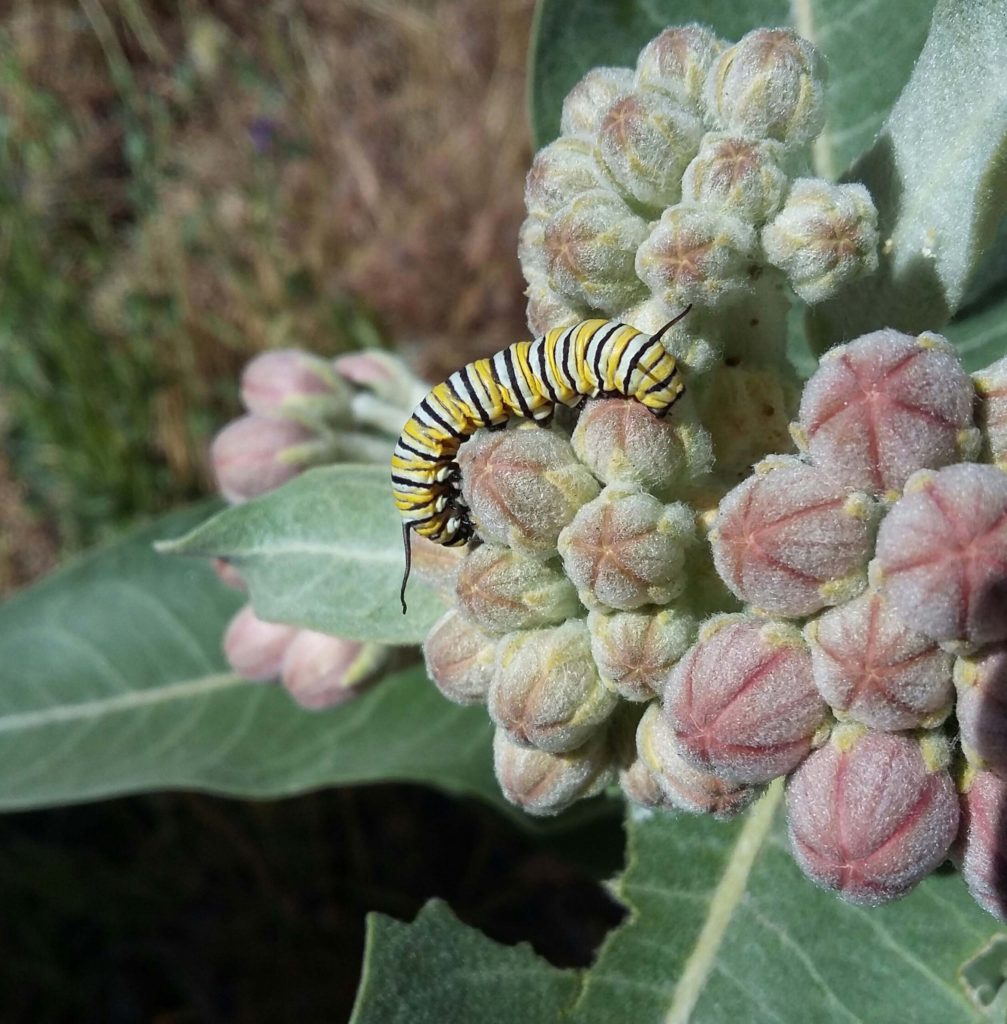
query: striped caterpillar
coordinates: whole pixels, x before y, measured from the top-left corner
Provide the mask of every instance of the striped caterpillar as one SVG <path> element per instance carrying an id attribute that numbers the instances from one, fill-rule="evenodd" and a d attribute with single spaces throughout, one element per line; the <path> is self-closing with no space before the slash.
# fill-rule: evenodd
<path id="1" fill-rule="evenodd" d="M 403 518 L 405 568 L 400 597 L 405 614 L 405 590 L 411 567 L 409 530 L 447 547 L 465 544 L 475 530 L 461 491 L 460 474 L 456 459 L 459 446 L 479 428 L 499 428 L 515 415 L 546 424 L 551 418 L 557 404 L 575 407 L 590 397 L 619 395 L 637 400 L 657 416 L 663 416 L 682 393 L 684 386 L 675 360 L 659 342 L 663 334 L 686 315 L 688 307 L 653 335 L 647 335 L 624 323 L 590 318 L 567 328 L 556 328 L 533 341 L 518 342 L 490 357 L 471 362 L 434 387 L 421 401 L 402 430 L 391 460 L 394 500 Z"/>

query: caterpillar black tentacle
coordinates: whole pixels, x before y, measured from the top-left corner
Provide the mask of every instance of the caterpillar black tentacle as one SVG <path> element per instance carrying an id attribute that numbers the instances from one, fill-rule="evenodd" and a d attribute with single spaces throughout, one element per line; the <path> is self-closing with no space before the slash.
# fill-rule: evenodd
<path id="1" fill-rule="evenodd" d="M 475 532 L 469 511 L 462 497 L 456 455 L 461 444 L 480 428 L 501 428 L 513 417 L 525 417 L 544 424 L 551 418 L 558 403 L 572 408 L 598 395 L 620 395 L 638 401 L 657 416 L 664 416 L 685 389 L 676 361 L 661 344 L 661 336 L 690 311 L 688 306 L 654 335 L 647 335 L 626 324 L 598 319 L 586 320 L 567 328 L 557 328 L 532 341 L 517 342 L 491 357 L 471 362 L 434 387 L 414 410 L 397 443 L 391 461 L 394 500 L 404 520 L 405 569 L 400 596 L 405 614 L 405 591 L 411 567 L 410 531 L 447 546 L 465 545 Z"/>

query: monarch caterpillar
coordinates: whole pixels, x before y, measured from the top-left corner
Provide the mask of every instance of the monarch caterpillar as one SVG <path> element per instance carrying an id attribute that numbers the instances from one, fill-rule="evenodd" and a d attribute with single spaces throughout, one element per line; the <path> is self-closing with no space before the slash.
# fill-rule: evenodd
<path id="1" fill-rule="evenodd" d="M 624 323 L 590 318 L 567 328 L 556 328 L 533 341 L 518 342 L 492 356 L 468 364 L 426 394 L 404 426 L 391 460 L 394 501 L 402 516 L 405 563 L 400 599 L 406 613 L 405 590 L 411 567 L 409 530 L 445 546 L 465 545 L 475 530 L 462 493 L 456 456 L 460 445 L 478 429 L 501 427 L 514 415 L 544 423 L 551 419 L 556 405 L 575 406 L 590 397 L 616 395 L 635 399 L 660 418 L 683 393 L 684 386 L 675 360 L 660 343 L 661 336 L 689 312 L 689 306 L 653 335 L 647 335 Z"/>

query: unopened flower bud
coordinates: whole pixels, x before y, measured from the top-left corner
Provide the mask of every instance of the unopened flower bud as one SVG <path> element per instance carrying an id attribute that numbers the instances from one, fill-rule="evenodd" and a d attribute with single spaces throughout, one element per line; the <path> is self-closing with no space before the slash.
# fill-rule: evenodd
<path id="1" fill-rule="evenodd" d="M 682 181 L 682 200 L 686 203 L 699 203 L 720 208 L 752 224 L 761 225 L 776 213 L 783 201 L 789 179 L 782 167 L 784 150 L 781 144 L 770 140 L 755 140 L 718 133 L 708 133 L 703 139 L 698 153 L 686 169 Z"/>
<path id="2" fill-rule="evenodd" d="M 671 669 L 688 648 L 695 636 L 697 625 L 696 619 L 690 613 L 674 608 L 664 608 L 659 610 L 605 613 L 592 610 L 587 620 L 591 638 L 591 650 L 603 684 L 628 701 L 647 701 L 662 692 Z"/>
<path id="3" fill-rule="evenodd" d="M 973 387 L 951 347 L 941 336 L 925 333 L 916 338 L 891 329 L 882 329 L 830 350 L 804 388 L 795 436 L 816 464 L 839 482 L 873 493 L 896 497 L 911 474 L 922 468 L 938 468 L 977 453 L 978 436 L 972 424 Z"/>
<path id="4" fill-rule="evenodd" d="M 581 601 L 589 608 L 632 610 L 647 604 L 664 604 L 682 592 L 686 582 L 682 570 L 685 550 L 694 538 L 693 512 L 684 504 L 664 505 L 652 495 L 606 488 L 599 497 L 583 506 L 559 536 L 559 549 L 568 575 L 578 589 Z"/>
<path id="5" fill-rule="evenodd" d="M 667 802 L 677 809 L 696 814 L 710 814 L 721 821 L 733 817 L 748 807 L 762 791 L 762 787 L 725 780 L 684 760 L 680 753 L 674 731 L 659 705 L 655 703 L 648 707 L 639 724 L 637 732 L 637 745 L 640 759 L 638 763 L 646 768 Z"/>
<path id="6" fill-rule="evenodd" d="M 626 798 L 638 806 L 653 809 L 672 809 L 674 806 L 664 793 L 653 774 L 641 758 L 637 758 L 619 772 L 619 785 Z"/>
<path id="7" fill-rule="evenodd" d="M 679 202 L 683 172 L 697 150 L 703 133 L 702 122 L 666 95 L 652 90 L 627 93 L 616 99 L 605 114 L 598 129 L 597 150 L 600 159 L 623 195 L 647 206 L 659 208 Z"/>
<path id="8" fill-rule="evenodd" d="M 648 43 L 640 53 L 636 66 L 635 83 L 638 88 L 655 90 L 665 93 L 681 105 L 700 116 L 704 116 L 703 89 L 709 70 L 726 45 L 702 25 L 692 24 L 667 29 Z"/>
<path id="9" fill-rule="evenodd" d="M 212 559 L 212 567 L 219 580 L 225 585 L 232 589 L 242 592 L 247 592 L 247 587 L 238 569 L 226 560 L 221 558 Z"/>
<path id="10" fill-rule="evenodd" d="M 633 89 L 633 73 L 631 69 L 619 67 L 596 67 L 586 73 L 567 95 L 562 105 L 561 132 L 563 136 L 576 135 L 593 138 L 604 114 L 617 96 Z"/>
<path id="11" fill-rule="evenodd" d="M 816 303 L 832 296 L 857 277 L 874 272 L 878 266 L 878 248 L 877 211 L 869 192 L 860 184 L 835 185 L 820 179 L 799 179 L 794 182 L 783 208 L 763 230 L 762 245 L 768 262 L 785 272 L 794 290 L 805 302 Z"/>
<path id="12" fill-rule="evenodd" d="M 693 378 L 708 371 L 720 363 L 721 355 L 718 345 L 705 337 L 702 327 L 695 326 L 702 320 L 697 309 L 687 317 L 665 331 L 661 338 L 662 345 Z M 652 296 L 619 314 L 622 320 L 647 333 L 654 334 L 667 325 L 669 321 L 682 312 L 680 308 L 672 309 L 660 299 Z"/>
<path id="13" fill-rule="evenodd" d="M 793 447 L 789 433 L 790 416 L 799 394 L 799 388 L 776 369 L 769 367 L 725 364 L 707 379 L 697 401 L 700 419 L 708 425 L 714 454 L 714 471 L 718 479 L 728 484 L 748 477 L 753 465 L 770 453 L 784 452 Z"/>
<path id="14" fill-rule="evenodd" d="M 443 695 L 455 703 L 465 705 L 485 702 L 494 671 L 497 638 L 488 635 L 452 608 L 433 625 L 424 642 L 423 648 L 428 674 Z"/>
<path id="15" fill-rule="evenodd" d="M 590 401 L 579 417 L 572 438 L 573 450 L 594 475 L 606 483 L 649 492 L 661 498 L 668 498 L 680 493 L 683 485 L 709 472 L 713 459 L 709 435 L 697 418 L 691 404 L 684 399 L 676 403 L 667 417 L 659 419 L 638 402 L 615 398 Z"/>
<path id="16" fill-rule="evenodd" d="M 804 616 L 853 596 L 863 588 L 871 545 L 876 508 L 868 497 L 837 484 L 822 469 L 782 457 L 759 464 L 753 476 L 727 494 L 721 502 L 710 538 L 716 567 L 722 579 L 739 599 L 773 615 Z"/>
<path id="17" fill-rule="evenodd" d="M 526 269 L 526 279 L 530 282 L 525 293 L 528 299 L 526 314 L 527 323 L 532 334 L 537 337 L 556 327 L 568 327 L 588 317 L 589 312 L 586 308 L 573 305 L 567 298 L 554 290 L 548 283 L 548 278 L 534 273 L 529 276 Z"/>
<path id="18" fill-rule="evenodd" d="M 375 676 L 387 658 L 387 649 L 381 645 L 352 641 L 301 628 L 286 651 L 282 668 L 282 683 L 296 702 L 307 710 L 321 710 L 340 705 L 362 693 Z"/>
<path id="19" fill-rule="evenodd" d="M 582 612 L 575 589 L 562 571 L 501 545 L 487 543 L 470 551 L 461 566 L 457 582 L 457 598 L 460 609 L 475 623 L 492 633 L 502 633 L 557 624 Z"/>
<path id="20" fill-rule="evenodd" d="M 806 626 L 805 635 L 811 649 L 815 684 L 834 711 L 874 728 L 890 731 L 938 726 L 951 710 L 953 691 L 951 683 L 952 658 L 927 637 L 906 626 L 879 592 L 869 592 L 826 612 Z"/>
<path id="21" fill-rule="evenodd" d="M 767 782 L 794 769 L 806 757 L 826 719 L 827 708 L 813 682 L 811 657 L 799 631 L 791 626 L 740 615 L 728 615 L 713 619 L 700 630 L 698 641 L 674 668 L 664 692 L 664 710 L 682 756 L 694 766 L 731 781 L 747 783 Z"/>
<path id="22" fill-rule="evenodd" d="M 681 308 L 689 303 L 714 307 L 747 291 L 751 286 L 749 271 L 755 255 L 755 234 L 751 226 L 729 213 L 704 206 L 680 204 L 665 210 L 659 222 L 638 248 L 635 262 L 636 274 L 670 308 Z"/>
<path id="23" fill-rule="evenodd" d="M 349 391 L 345 383 L 328 362 L 306 352 L 294 349 L 271 350 L 258 355 L 246 365 L 241 378 L 241 398 L 248 411 L 259 416 L 310 420 L 349 414 Z"/>
<path id="24" fill-rule="evenodd" d="M 722 126 L 730 131 L 756 138 L 775 138 L 789 147 L 809 142 L 819 134 L 825 119 L 824 99 L 825 63 L 813 45 L 789 29 L 757 29 L 744 36 L 739 42 L 722 53 L 706 79 L 705 94 L 708 108 Z"/>
<path id="25" fill-rule="evenodd" d="M 495 734 L 493 746 L 495 774 L 503 792 L 509 801 L 532 815 L 548 816 L 558 814 L 578 800 L 597 795 L 615 780 L 616 774 L 604 733 L 600 731 L 578 749 L 562 754 L 551 753 L 515 743 L 501 728 Z"/>
<path id="26" fill-rule="evenodd" d="M 975 390 L 979 399 L 978 418 L 984 445 L 991 459 L 1003 468 L 1007 468 L 1007 356 L 973 375 Z"/>
<path id="27" fill-rule="evenodd" d="M 531 557 L 548 558 L 556 554 L 559 532 L 571 521 L 579 508 L 598 494 L 600 487 L 588 471 L 577 459 L 568 441 L 551 431 L 532 426 L 494 432 L 480 432 L 460 448 L 458 459 L 462 474 L 463 495 L 477 523 L 480 536 L 486 540 L 506 544 Z"/>
<path id="28" fill-rule="evenodd" d="M 956 710 L 962 748 L 971 763 L 990 768 L 1007 778 L 1007 644 L 1001 643 L 986 648 L 974 657 L 957 660 L 954 669 L 954 681 L 958 696 Z"/>
<path id="29" fill-rule="evenodd" d="M 871 731 L 853 725 L 837 727 L 829 743 L 809 756 L 788 781 L 787 793 L 790 839 L 796 861 L 809 878 L 853 904 L 876 905 L 902 897 L 945 859 L 958 827 L 959 813 L 955 788 L 940 751 L 942 741 L 932 735 L 921 740 L 907 735 Z"/>
<path id="30" fill-rule="evenodd" d="M 454 602 L 458 573 L 466 554 L 466 549 L 461 547 L 451 547 L 436 543 L 425 538 L 412 531 L 410 536 L 412 573 L 425 582 L 448 604 Z"/>
<path id="31" fill-rule="evenodd" d="M 588 630 L 583 620 L 572 620 L 552 629 L 518 631 L 502 639 L 497 648 L 496 669 L 490 689 L 488 705 L 491 719 L 515 741 L 554 753 L 569 751 L 581 746 L 605 722 L 616 706 L 618 698 L 602 685 L 591 656 Z"/>
<path id="32" fill-rule="evenodd" d="M 980 771 L 970 776 L 966 789 L 961 798 L 961 821 L 956 852 L 962 876 L 971 895 L 983 909 L 1003 921 L 1007 920 L 1007 782 L 992 771 Z"/>
<path id="33" fill-rule="evenodd" d="M 411 410 L 425 394 L 428 386 L 415 376 L 401 358 L 391 353 L 372 349 L 366 351 L 350 353 L 336 358 L 331 365 L 339 376 L 367 394 L 400 409 Z"/>
<path id="34" fill-rule="evenodd" d="M 231 620 L 224 635 L 223 646 L 225 657 L 234 671 L 243 678 L 256 681 L 265 681 L 279 677 L 284 656 L 298 630 L 293 626 L 263 621 L 256 616 L 251 605 L 246 605 Z"/>
<path id="35" fill-rule="evenodd" d="M 528 173 L 525 186 L 525 203 L 528 213 L 533 217 L 548 219 L 569 201 L 584 192 L 606 186 L 605 176 L 595 156 L 595 145 L 588 139 L 564 135 L 538 151 Z"/>
<path id="36" fill-rule="evenodd" d="M 298 474 L 309 463 L 299 457 L 315 436 L 305 427 L 291 420 L 268 418 L 256 415 L 247 415 L 233 421 L 215 436 L 210 448 L 210 457 L 218 488 L 227 501 L 237 504 L 275 489 Z"/>
<path id="37" fill-rule="evenodd" d="M 872 571 L 873 582 L 883 588 L 897 614 L 916 629 L 938 641 L 965 650 L 1007 638 L 1007 474 L 993 466 L 963 463 L 932 472 L 926 469 L 911 476 L 903 494 L 881 524 Z"/>
<path id="38" fill-rule="evenodd" d="M 550 285 L 570 301 L 613 314 L 640 298 L 644 289 L 633 270 L 637 250 L 648 234 L 648 224 L 633 212 L 611 191 L 595 189 L 575 197 L 548 221 L 544 237 Z"/>

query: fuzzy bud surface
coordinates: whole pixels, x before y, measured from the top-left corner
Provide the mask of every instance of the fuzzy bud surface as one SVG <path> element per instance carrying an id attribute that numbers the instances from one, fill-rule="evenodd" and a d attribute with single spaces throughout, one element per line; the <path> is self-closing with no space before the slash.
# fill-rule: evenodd
<path id="1" fill-rule="evenodd" d="M 252 414 L 234 420 L 216 435 L 210 448 L 210 457 L 218 488 L 227 501 L 237 504 L 275 489 L 294 477 L 306 467 L 301 456 L 315 435 L 298 423 L 285 419 L 274 419 Z"/>
<path id="2" fill-rule="evenodd" d="M 263 621 L 256 616 L 251 605 L 246 605 L 231 620 L 224 635 L 223 646 L 226 659 L 234 671 L 243 678 L 255 681 L 263 681 L 275 679 L 279 676 L 285 654 L 298 630 L 294 627 Z"/>
<path id="3" fill-rule="evenodd" d="M 635 83 L 638 88 L 661 91 L 683 106 L 701 116 L 705 114 L 702 93 L 710 69 L 726 44 L 702 25 L 692 24 L 687 26 L 668 28 L 650 41 L 639 54 L 635 75 Z"/>
<path id="4" fill-rule="evenodd" d="M 454 703 L 464 705 L 485 703 L 494 672 L 497 638 L 489 636 L 454 609 L 449 609 L 434 625 L 424 641 L 423 648 L 427 672 L 442 694 Z"/>
<path id="5" fill-rule="evenodd" d="M 561 132 L 563 136 L 584 136 L 592 139 L 605 113 L 615 99 L 633 88 L 634 78 L 632 69 L 619 67 L 596 67 L 586 73 L 567 95 L 562 105 L 561 122 Z"/>
<path id="6" fill-rule="evenodd" d="M 300 629 L 284 655 L 281 678 L 283 685 L 298 704 L 309 710 L 322 710 L 340 705 L 359 695 L 381 666 L 387 655 L 387 649 L 373 644 L 365 644 L 306 629 Z"/>
<path id="7" fill-rule="evenodd" d="M 1007 834 L 1004 823 L 1007 818 L 1007 782 L 991 771 L 980 771 L 972 777 L 961 799 L 961 825 L 956 852 L 962 876 L 973 898 L 988 912 L 1003 921 L 1007 921 Z"/>
<path id="8" fill-rule="evenodd" d="M 1007 644 L 1000 643 L 986 648 L 974 657 L 960 659 L 955 663 L 954 680 L 958 695 L 956 709 L 962 749 L 971 762 L 990 768 L 1002 776 L 1007 777 Z"/>

